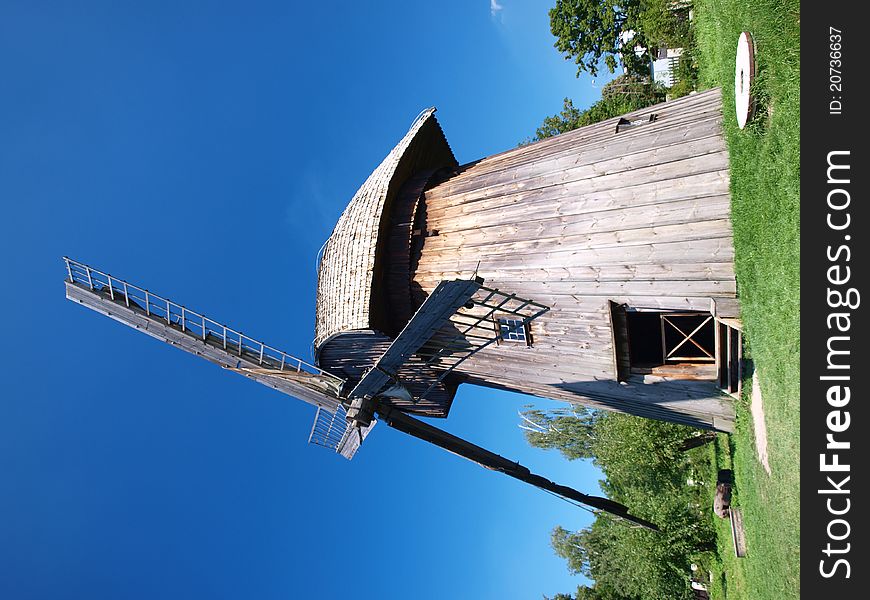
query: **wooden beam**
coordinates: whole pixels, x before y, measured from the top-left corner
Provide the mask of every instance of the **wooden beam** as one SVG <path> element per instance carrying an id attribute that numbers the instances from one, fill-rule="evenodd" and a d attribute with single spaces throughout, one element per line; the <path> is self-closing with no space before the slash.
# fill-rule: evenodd
<path id="1" fill-rule="evenodd" d="M 146 314 L 145 310 L 133 305 L 128 307 L 123 300 L 112 300 L 109 296 L 80 285 L 65 281 L 66 297 L 70 300 L 115 320 L 154 338 L 227 369 L 244 375 L 253 380 L 310 404 L 335 412 L 340 403 L 335 387 L 339 378 L 300 371 L 281 371 L 276 374 L 276 369 L 264 369 L 257 359 L 232 348 L 223 349 L 222 342 L 204 340 L 188 331 L 182 331 L 181 327 L 168 324 L 163 317 Z"/>
<path id="2" fill-rule="evenodd" d="M 627 507 L 607 498 L 586 495 L 572 488 L 555 483 L 539 475 L 532 473 L 524 466 L 433 426 L 409 416 L 396 409 L 382 404 L 376 411 L 388 425 L 407 434 L 440 447 L 452 453 L 467 459 L 488 469 L 501 472 L 509 476 L 560 496 L 609 513 L 655 531 L 660 530 L 654 524 L 629 514 Z"/>
<path id="3" fill-rule="evenodd" d="M 350 393 L 350 398 L 374 396 L 385 386 L 398 371 L 449 319 L 457 310 L 467 303 L 480 288 L 482 279 L 443 281 L 436 287 L 397 337 Z"/>

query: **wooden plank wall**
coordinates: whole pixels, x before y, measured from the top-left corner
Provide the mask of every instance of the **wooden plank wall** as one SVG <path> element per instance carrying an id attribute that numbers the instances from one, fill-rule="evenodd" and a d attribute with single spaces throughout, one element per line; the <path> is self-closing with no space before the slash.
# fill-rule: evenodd
<path id="1" fill-rule="evenodd" d="M 486 158 L 458 168 L 458 174 L 423 193 L 427 236 L 417 254 L 411 256 L 416 306 L 442 280 L 470 276 L 476 269 L 489 285 L 546 304 L 552 310 L 532 324 L 533 348 L 507 343 L 485 349 L 460 367 L 463 381 L 573 401 L 701 426 L 729 430 L 733 423 L 733 406 L 721 398 L 713 382 L 685 382 L 638 375 L 619 385 L 608 301 L 635 307 L 711 311 L 714 305 L 736 312 L 727 151 L 721 130 L 721 97 L 717 89 L 636 112 L 633 119 L 655 112 L 658 120 L 616 134 L 615 119 Z"/>

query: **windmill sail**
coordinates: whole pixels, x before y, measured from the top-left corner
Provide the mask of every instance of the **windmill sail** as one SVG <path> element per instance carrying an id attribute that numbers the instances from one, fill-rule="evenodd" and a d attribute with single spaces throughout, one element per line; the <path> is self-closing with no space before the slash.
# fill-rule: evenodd
<path id="1" fill-rule="evenodd" d="M 458 309 L 468 302 L 481 285 L 482 280 L 455 280 L 441 282 L 429 296 L 408 324 L 379 359 L 354 388 L 350 395 L 360 397 L 373 396 L 382 390 L 387 383 L 394 378 L 399 369 L 438 331 Z"/>
<path id="2" fill-rule="evenodd" d="M 334 451 L 348 459 L 353 457 L 377 421 L 373 420 L 370 424 L 364 427 L 358 427 L 347 421 L 347 414 L 343 406 L 339 406 L 335 412 L 331 412 L 325 409 L 318 408 L 309 438 L 309 443 L 321 446 Z"/>
<path id="3" fill-rule="evenodd" d="M 351 391 L 349 397 L 370 397 L 378 394 L 387 395 L 383 388 L 391 381 L 396 385 L 405 380 L 421 380 L 420 371 L 429 371 L 432 375 L 431 383 L 422 389 L 415 401 L 420 400 L 460 364 L 484 348 L 500 340 L 503 332 L 495 327 L 499 317 L 508 318 L 518 327 L 526 328 L 529 323 L 550 310 L 547 306 L 500 290 L 483 286 L 483 279 L 476 277 L 471 279 L 444 280 L 437 285 L 396 338 Z"/>
<path id="4" fill-rule="evenodd" d="M 276 349 L 163 297 L 71 259 L 65 257 L 68 278 L 65 282 L 67 298 L 146 334 L 317 407 L 315 425 L 329 416 L 335 427 L 341 429 L 337 437 L 333 435 L 325 439 L 338 440 L 336 444 L 312 442 L 332 449 L 350 459 L 368 432 L 350 431 L 351 427 L 345 422 L 341 396 L 344 380 L 287 353 Z"/>

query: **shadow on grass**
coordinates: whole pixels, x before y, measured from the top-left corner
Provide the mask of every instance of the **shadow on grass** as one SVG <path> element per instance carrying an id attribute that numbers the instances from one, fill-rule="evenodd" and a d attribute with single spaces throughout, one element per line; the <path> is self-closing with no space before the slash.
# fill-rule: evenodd
<path id="1" fill-rule="evenodd" d="M 758 137 L 764 136 L 769 129 L 774 108 L 767 79 L 767 72 L 760 68 L 750 87 L 750 95 L 754 102 L 754 108 L 752 116 L 746 124 L 744 131 Z"/>

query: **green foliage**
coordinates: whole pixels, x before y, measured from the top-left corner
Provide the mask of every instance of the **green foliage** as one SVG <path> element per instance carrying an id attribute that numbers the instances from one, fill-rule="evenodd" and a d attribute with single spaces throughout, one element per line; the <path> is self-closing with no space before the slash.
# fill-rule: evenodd
<path id="1" fill-rule="evenodd" d="M 642 32 L 645 39 L 654 47 L 666 47 L 673 48 L 684 47 L 689 41 L 691 37 L 688 14 L 691 3 L 671 0 L 642 0 L 637 23 L 637 29 Z"/>
<path id="2" fill-rule="evenodd" d="M 620 2 L 616 0 L 557 0 L 555 8 L 550 9 L 551 31 L 556 38 L 555 47 L 578 65 L 578 75 L 585 70 L 594 76 L 602 59 L 610 72 L 614 72 L 619 61 L 623 63 L 628 73 L 641 76 L 648 75 L 652 55 L 658 47 L 683 48 L 686 52 L 675 76 L 676 82 L 669 95 L 673 98 L 686 95 L 697 88 L 698 69 L 694 48 L 694 35 L 688 14 L 693 2 L 689 0 L 627 0 Z M 630 31 L 632 38 L 622 49 L 622 36 Z M 634 47 L 645 48 L 638 56 Z"/>
<path id="3" fill-rule="evenodd" d="M 574 106 L 572 101 L 568 98 L 564 98 L 562 111 L 556 115 L 545 117 L 542 126 L 538 128 L 534 137 L 530 141 L 537 141 L 558 135 L 580 127 L 580 120 L 582 112 Z"/>
<path id="4" fill-rule="evenodd" d="M 566 457 L 591 457 L 607 477 L 600 485 L 609 497 L 628 506 L 632 513 L 658 524 L 661 529 L 658 533 L 635 527 L 605 514 L 600 514 L 589 528 L 573 532 L 557 526 L 552 532 L 551 544 L 557 554 L 566 560 L 570 572 L 584 574 L 595 581 L 595 587 L 578 592 L 578 597 L 607 600 L 614 599 L 650 600 L 691 598 L 688 578 L 692 556 L 715 549 L 715 536 L 702 490 L 687 484 L 687 478 L 696 478 L 696 472 L 710 470 L 704 447 L 687 453 L 680 449 L 696 431 L 690 427 L 621 414 L 584 410 L 576 416 L 563 413 L 549 414 L 538 411 L 526 411 L 527 422 L 539 423 L 547 432 L 553 424 L 560 430 L 552 435 L 526 436 L 534 446 L 559 449 Z"/>
<path id="5" fill-rule="evenodd" d="M 610 484 L 624 487 L 626 492 L 637 489 L 642 495 L 652 491 L 670 492 L 679 491 L 685 484 L 685 457 L 680 448 L 683 442 L 695 432 L 692 428 L 667 422 L 641 418 L 619 413 L 609 413 L 599 418 L 596 430 L 596 443 L 593 449 L 595 463 L 599 465 L 605 473 Z"/>
<path id="6" fill-rule="evenodd" d="M 580 543 L 585 546 L 585 555 L 589 561 L 584 564 L 584 572 L 602 588 L 612 590 L 622 596 L 648 600 L 691 598 L 688 584 L 691 550 L 687 551 L 688 542 L 684 539 L 682 532 L 669 528 L 660 533 L 632 527 L 608 518 L 598 518 L 590 528 L 582 531 Z"/>
<path id="7" fill-rule="evenodd" d="M 676 70 L 674 76 L 676 81 L 672 87 L 668 89 L 668 98 L 673 99 L 687 95 L 698 88 L 698 79 L 699 75 L 696 43 L 692 37 L 685 45 Z"/>
<path id="8" fill-rule="evenodd" d="M 602 98 L 619 97 L 625 97 L 640 107 L 648 106 L 664 100 L 664 92 L 661 87 L 651 81 L 648 74 L 642 75 L 623 74 L 613 79 L 604 85 L 602 91 Z"/>
<path id="9" fill-rule="evenodd" d="M 644 98 L 637 98 L 626 95 L 620 95 L 616 96 L 604 97 L 589 107 L 583 114 L 579 120 L 579 126 L 585 126 L 623 115 L 638 109 L 643 108 L 649 105 Z"/>
<path id="10" fill-rule="evenodd" d="M 576 532 L 572 532 L 565 529 L 560 526 L 556 526 L 551 534 L 551 545 L 558 556 L 566 560 L 568 568 L 570 573 L 575 575 L 585 572 L 585 567 L 590 563 L 585 537 L 587 530 Z"/>
<path id="11" fill-rule="evenodd" d="M 573 59 L 578 68 L 577 75 L 586 70 L 593 76 L 597 74 L 599 62 L 603 59 L 610 72 L 614 72 L 618 63 L 617 58 L 620 54 L 620 35 L 630 30 L 638 31 L 636 26 L 640 10 L 640 0 L 557 0 L 556 5 L 549 12 L 552 33 L 557 39 L 554 45 L 558 50 L 566 55 L 566 59 Z M 644 69 L 642 65 L 649 63 L 649 53 L 639 57 L 630 51 L 621 57 L 630 70 Z M 637 34 L 631 44 L 642 42 L 641 36 Z"/>
<path id="12" fill-rule="evenodd" d="M 544 596 L 544 600 L 640 600 L 634 596 L 625 596 L 607 587 L 596 584 L 592 587 L 584 586 L 579 585 L 574 595 L 561 593 L 557 594 L 551 598 Z"/>
<path id="13" fill-rule="evenodd" d="M 521 424 L 527 441 L 531 446 L 544 449 L 558 449 L 567 459 L 572 460 L 580 458 L 591 458 L 591 448 L 594 438 L 594 425 L 598 414 L 594 411 L 580 407 L 570 413 L 559 411 L 549 413 L 538 410 L 528 410 L 522 413 L 525 423 Z"/>
<path id="14" fill-rule="evenodd" d="M 600 584 L 596 583 L 593 587 L 583 586 L 578 587 L 573 600 L 638 600 L 637 596 L 629 596 L 623 595 L 610 588 Z"/>

